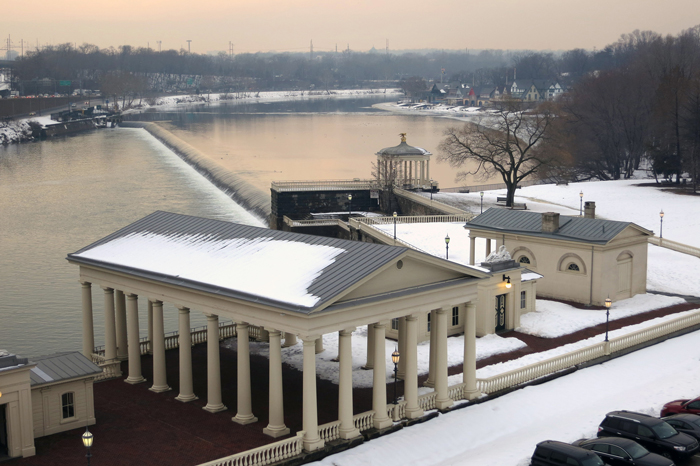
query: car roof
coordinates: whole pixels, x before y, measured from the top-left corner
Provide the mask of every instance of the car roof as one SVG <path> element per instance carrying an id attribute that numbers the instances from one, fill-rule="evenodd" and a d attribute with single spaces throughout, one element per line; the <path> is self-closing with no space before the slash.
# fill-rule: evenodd
<path id="1" fill-rule="evenodd" d="M 673 419 L 686 420 L 695 424 L 696 424 L 700 416 L 690 413 L 679 413 L 675 414 L 663 417 L 662 420 Z"/>
<path id="2" fill-rule="evenodd" d="M 606 417 L 614 417 L 636 421 L 643 424 L 657 424 L 661 422 L 666 422 L 661 419 L 648 415 L 640 413 L 632 412 L 622 410 L 624 411 L 614 411 L 607 414 Z"/>
<path id="3" fill-rule="evenodd" d="M 537 447 L 545 447 L 555 451 L 565 453 L 573 457 L 578 458 L 583 458 L 588 457 L 596 454 L 592 452 L 570 444 L 558 441 L 550 440 L 546 440 L 548 441 L 543 441 L 537 444 Z"/>
<path id="4" fill-rule="evenodd" d="M 580 444 L 592 444 L 594 443 L 599 444 L 612 444 L 618 446 L 622 448 L 627 448 L 631 446 L 636 443 L 632 440 L 626 438 L 618 437 L 603 437 L 599 438 L 593 438 L 585 441 Z"/>

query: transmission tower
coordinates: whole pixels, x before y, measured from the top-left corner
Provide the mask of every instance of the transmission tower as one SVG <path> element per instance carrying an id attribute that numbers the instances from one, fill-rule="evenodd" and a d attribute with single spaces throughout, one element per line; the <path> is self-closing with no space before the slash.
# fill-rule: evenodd
<path id="1" fill-rule="evenodd" d="M 158 45 L 158 50 L 159 54 L 161 52 L 161 48 L 162 42 L 163 41 L 159 40 L 157 41 L 156 41 Z"/>
<path id="2" fill-rule="evenodd" d="M 191 44 L 192 40 L 186 40 L 188 43 L 188 54 L 192 53 L 191 52 Z"/>

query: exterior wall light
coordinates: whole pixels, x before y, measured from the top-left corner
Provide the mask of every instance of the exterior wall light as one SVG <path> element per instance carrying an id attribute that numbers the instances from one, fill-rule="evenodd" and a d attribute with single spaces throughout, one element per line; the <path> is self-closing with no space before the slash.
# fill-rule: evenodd
<path id="1" fill-rule="evenodd" d="M 505 285 L 507 289 L 509 289 L 513 286 L 512 285 L 510 281 L 510 277 L 504 274 L 503 277 L 503 281 L 507 282 L 505 284 Z"/>

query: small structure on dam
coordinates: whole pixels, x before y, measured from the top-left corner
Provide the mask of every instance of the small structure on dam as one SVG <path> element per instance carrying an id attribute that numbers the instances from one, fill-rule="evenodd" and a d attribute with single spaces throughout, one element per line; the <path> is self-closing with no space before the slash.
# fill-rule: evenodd
<path id="1" fill-rule="evenodd" d="M 293 230 L 299 227 L 304 227 L 304 232 L 326 236 L 350 237 L 349 230 L 344 221 L 353 216 L 364 215 L 368 212 L 401 212 L 407 210 L 407 203 L 397 201 L 396 196 L 402 191 L 436 191 L 437 183 L 430 180 L 430 162 L 431 152 L 425 149 L 408 145 L 406 139 L 406 133 L 400 133 L 401 141 L 399 145 L 382 149 L 376 153 L 377 161 L 372 168 L 372 179 L 301 181 L 285 181 L 273 182 L 271 186 L 271 203 L 270 228 L 281 230 Z M 433 213 L 454 213 L 437 210 Z M 432 213 L 424 209 L 421 213 Z"/>

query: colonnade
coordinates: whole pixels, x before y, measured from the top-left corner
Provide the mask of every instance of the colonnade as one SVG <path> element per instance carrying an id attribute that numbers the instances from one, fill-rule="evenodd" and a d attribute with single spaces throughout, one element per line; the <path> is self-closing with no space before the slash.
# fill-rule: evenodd
<path id="1" fill-rule="evenodd" d="M 476 239 L 479 237 L 475 235 L 470 231 L 470 250 L 469 265 L 475 265 L 475 257 Z M 485 258 L 489 256 L 492 251 L 492 238 L 484 238 L 486 247 Z M 500 246 L 504 244 L 503 238 L 496 238 L 496 246 L 495 250 L 498 251 Z"/>
<path id="2" fill-rule="evenodd" d="M 128 359 L 129 372 L 125 382 L 133 384 L 145 382 L 141 369 L 137 295 L 103 286 L 105 321 L 105 360 Z M 324 443 L 319 434 L 317 409 L 316 370 L 316 354 L 323 349 L 322 335 L 303 335 L 303 410 L 304 450 L 312 451 L 323 447 Z M 383 429 L 393 425 L 387 411 L 386 350 L 385 333 L 389 320 L 368 324 L 367 361 L 365 368 L 374 369 L 372 402 L 374 428 Z M 284 332 L 284 347 L 296 344 L 296 336 L 277 329 L 267 329 L 269 345 L 269 421 L 263 432 L 273 438 L 290 434 L 284 422 L 282 366 L 281 347 Z M 413 419 L 421 417 L 423 412 L 418 403 L 417 345 L 418 341 L 418 313 L 399 317 L 400 376 L 404 381 L 404 398 L 406 402 L 406 418 Z M 431 310 L 431 352 L 429 384 L 435 388 L 437 409 L 445 409 L 454 404 L 448 393 L 447 326 L 451 310 L 452 306 Z M 338 402 L 339 436 L 344 439 L 351 439 L 361 435 L 354 424 L 352 366 L 352 336 L 355 326 L 339 330 L 339 397 Z M 258 422 L 252 410 L 249 336 L 249 323 L 237 321 L 237 414 L 231 419 L 240 425 Z M 214 314 L 205 314 L 207 318 L 207 404 L 203 409 L 214 414 L 227 409 L 222 400 L 219 348 L 219 317 Z M 160 393 L 172 389 L 167 385 L 163 313 L 163 301 L 149 298 L 149 334 L 153 363 L 152 391 Z M 190 308 L 177 305 L 179 333 L 179 388 L 178 401 L 187 402 L 198 399 L 193 391 L 190 322 Z M 466 392 L 468 399 L 477 396 L 475 372 L 476 362 L 475 339 L 476 305 L 470 302 L 466 306 L 464 358 Z M 94 349 L 91 283 L 82 281 L 83 353 L 90 358 Z"/>
<path id="3" fill-rule="evenodd" d="M 378 167 L 380 174 L 380 179 L 387 181 L 400 181 L 404 184 L 423 186 L 429 184 L 430 176 L 430 160 L 428 155 L 421 159 L 407 159 L 398 156 L 392 158 L 379 156 L 378 161 Z"/>

